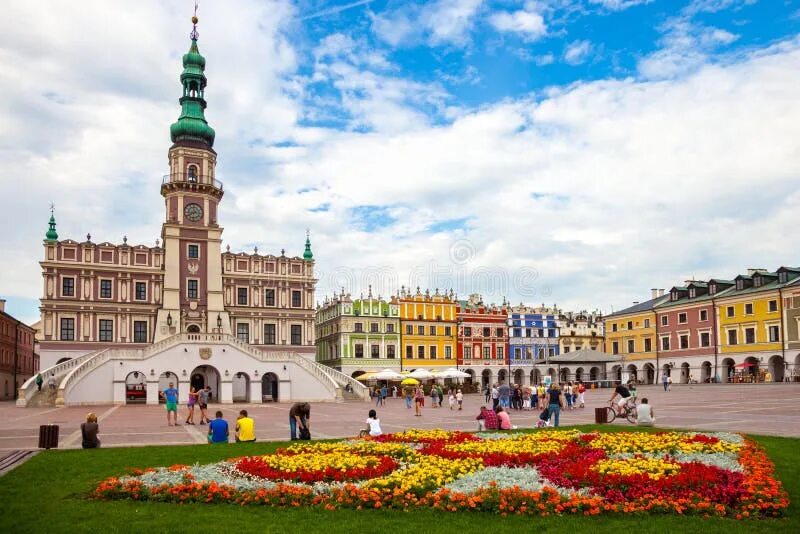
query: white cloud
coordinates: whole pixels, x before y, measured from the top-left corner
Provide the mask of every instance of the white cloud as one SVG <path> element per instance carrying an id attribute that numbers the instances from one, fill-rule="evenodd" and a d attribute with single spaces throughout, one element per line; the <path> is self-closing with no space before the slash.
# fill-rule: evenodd
<path id="1" fill-rule="evenodd" d="M 202 6 L 200 46 L 208 61 L 208 118 L 217 131 L 218 177 L 225 182 L 226 194 L 219 212 L 226 242 L 236 251 L 256 245 L 264 252 L 301 253 L 305 228 L 310 226 L 319 278 L 318 298 L 342 285 L 357 293 L 379 278 L 383 295 L 401 285 L 454 287 L 462 294 L 482 288 L 490 301 L 556 302 L 563 307 L 619 307 L 644 298 L 650 287 L 667 287 L 688 277 L 731 276 L 755 262 L 770 268 L 793 261 L 786 253 L 800 248 L 800 234 L 780 230 L 800 225 L 796 186 L 800 157 L 795 144 L 800 135 L 800 40 L 793 40 L 718 64 L 701 64 L 689 73 L 659 81 L 637 79 L 603 80 L 557 88 L 537 97 L 508 99 L 471 109 L 452 109 L 442 88 L 402 79 L 385 57 L 342 35 L 321 42 L 310 70 L 341 93 L 336 101 L 354 121 L 373 126 L 368 133 L 305 126 L 298 121 L 308 112 L 307 98 L 323 100 L 331 95 L 313 95 L 313 81 L 298 76 L 298 55 L 285 36 L 293 12 L 290 5 L 251 3 L 234 12 Z M 135 3 L 123 20 L 122 35 L 141 33 L 134 46 L 111 29 L 118 14 L 103 3 L 87 4 L 86 16 L 69 9 L 48 9 L 14 3 L 0 25 L 0 172 L 1 224 L 10 230 L 0 244 L 0 255 L 8 260 L 0 278 L 0 296 L 37 298 L 42 288 L 38 266 L 50 199 L 56 200 L 60 236 L 81 239 L 89 231 L 98 240 L 153 243 L 159 233 L 164 203 L 157 190 L 166 166 L 169 125 L 177 116 L 179 62 L 189 42 L 174 29 L 184 27 L 185 14 L 163 13 L 163 3 Z M 377 206 L 398 221 L 369 233 L 351 219 L 357 206 Z M 426 231 L 431 223 L 469 218 L 468 227 L 434 234 Z M 453 120 L 432 122 L 425 106 L 441 109 Z M 454 243 L 467 253 L 466 264 L 452 262 Z M 229 38 L 234 27 L 243 40 Z"/>
<path id="2" fill-rule="evenodd" d="M 668 20 L 662 28 L 663 35 L 660 40 L 661 48 L 640 60 L 638 66 L 639 73 L 647 78 L 654 79 L 667 78 L 686 74 L 706 64 L 712 52 L 737 40 L 738 36 L 723 29 L 700 25 L 688 18 L 682 17 Z"/>
<path id="3" fill-rule="evenodd" d="M 535 11 L 536 6 L 529 2 L 524 9 L 512 12 L 502 11 L 495 13 L 490 16 L 489 20 L 493 27 L 502 32 L 510 32 L 522 34 L 526 40 L 531 41 L 541 38 L 547 33 L 547 27 L 541 14 Z"/>
<path id="4" fill-rule="evenodd" d="M 597 4 L 611 11 L 621 11 L 636 6 L 650 3 L 655 0 L 590 0 L 590 4 Z"/>
<path id="5" fill-rule="evenodd" d="M 578 65 L 586 61 L 587 58 L 592 49 L 592 45 L 590 41 L 586 40 L 576 40 L 567 45 L 564 52 L 564 58 L 565 62 L 571 65 Z"/>
<path id="6" fill-rule="evenodd" d="M 378 37 L 392 46 L 414 45 L 420 42 L 426 42 L 432 46 L 446 45 L 465 46 L 469 44 L 471 31 L 478 11 L 482 4 L 482 0 L 437 0 L 429 2 L 407 4 L 395 10 L 373 14 L 372 28 Z"/>

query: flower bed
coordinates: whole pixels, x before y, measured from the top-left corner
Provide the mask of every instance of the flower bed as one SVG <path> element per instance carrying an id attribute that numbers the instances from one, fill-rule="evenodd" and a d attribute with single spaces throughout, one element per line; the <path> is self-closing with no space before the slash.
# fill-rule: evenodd
<path id="1" fill-rule="evenodd" d="M 108 479 L 97 486 L 93 496 L 103 499 L 127 499 L 170 502 L 221 502 L 283 506 L 321 506 L 327 508 L 390 508 L 408 510 L 420 506 L 450 511 L 473 510 L 522 515 L 626 513 L 664 513 L 738 517 L 781 517 L 788 505 L 787 495 L 773 475 L 773 465 L 756 443 L 731 433 L 582 433 L 573 430 L 530 433 L 477 435 L 460 432 L 410 430 L 399 434 L 333 443 L 301 443 L 268 455 L 233 459 L 213 464 L 159 468 Z"/>

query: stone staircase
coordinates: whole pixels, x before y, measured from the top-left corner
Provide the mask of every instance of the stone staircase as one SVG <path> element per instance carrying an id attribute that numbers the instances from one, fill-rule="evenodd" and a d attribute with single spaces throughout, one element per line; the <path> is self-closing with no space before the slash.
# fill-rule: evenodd
<path id="1" fill-rule="evenodd" d="M 57 389 L 51 389 L 44 385 L 41 391 L 36 392 L 31 399 L 28 400 L 27 406 L 32 407 L 54 407 L 56 401 L 57 393 Z"/>

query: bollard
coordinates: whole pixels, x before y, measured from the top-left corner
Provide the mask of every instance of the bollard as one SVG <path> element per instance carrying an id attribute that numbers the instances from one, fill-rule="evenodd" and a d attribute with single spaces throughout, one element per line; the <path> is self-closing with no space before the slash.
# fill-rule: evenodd
<path id="1" fill-rule="evenodd" d="M 608 423 L 607 410 L 604 406 L 603 408 L 595 408 L 595 423 L 600 424 L 604 424 Z"/>
<path id="2" fill-rule="evenodd" d="M 39 448 L 49 449 L 58 447 L 59 425 L 50 424 L 48 425 L 41 425 L 39 431 Z"/>

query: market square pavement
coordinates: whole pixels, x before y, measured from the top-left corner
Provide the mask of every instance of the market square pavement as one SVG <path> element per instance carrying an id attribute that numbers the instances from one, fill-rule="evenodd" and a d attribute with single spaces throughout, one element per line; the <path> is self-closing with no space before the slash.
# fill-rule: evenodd
<path id="1" fill-rule="evenodd" d="M 668 393 L 660 386 L 639 386 L 638 398 L 648 397 L 655 410 L 658 427 L 713 431 L 730 431 L 800 438 L 800 384 L 784 384 L 690 385 L 674 385 Z M 137 405 L 18 408 L 11 402 L 1 402 L 0 407 L 0 450 L 37 449 L 40 424 L 56 424 L 60 426 L 59 448 L 80 448 L 80 426 L 89 411 L 96 413 L 99 419 L 102 447 L 154 445 L 186 445 L 206 442 L 206 426 L 183 424 L 187 414 L 186 406 L 179 407 L 179 426 L 167 426 L 164 406 Z M 422 417 L 416 417 L 400 398 L 388 398 L 385 406 L 375 407 L 373 403 L 349 401 L 342 403 L 312 403 L 311 434 L 315 439 L 353 437 L 363 427 L 369 409 L 376 407 L 384 433 L 396 432 L 411 428 L 462 430 L 477 430 L 475 417 L 484 403 L 483 395 L 465 395 L 463 411 L 449 410 L 445 399 L 443 408 L 430 409 L 428 396 Z M 210 416 L 218 409 L 231 424 L 231 439 L 233 439 L 233 424 L 240 409 L 246 409 L 255 420 L 257 441 L 288 440 L 288 412 L 291 404 L 269 403 L 265 404 L 210 404 Z M 612 389 L 587 390 L 585 408 L 561 412 L 561 426 L 594 422 L 594 408 L 607 405 Z M 538 411 L 510 411 L 512 423 L 520 428 L 535 427 Z M 194 419 L 199 422 L 199 410 Z M 613 425 L 628 425 L 624 421 Z"/>

